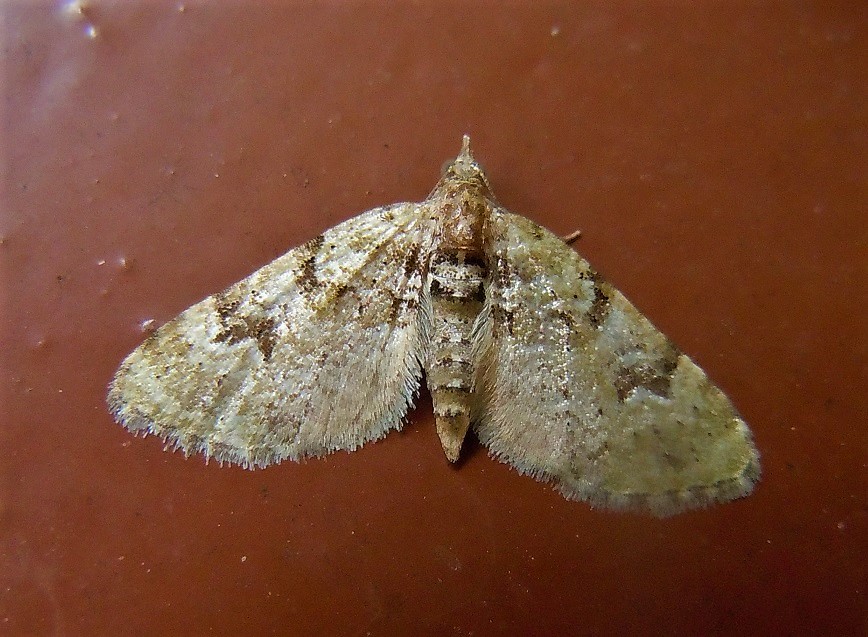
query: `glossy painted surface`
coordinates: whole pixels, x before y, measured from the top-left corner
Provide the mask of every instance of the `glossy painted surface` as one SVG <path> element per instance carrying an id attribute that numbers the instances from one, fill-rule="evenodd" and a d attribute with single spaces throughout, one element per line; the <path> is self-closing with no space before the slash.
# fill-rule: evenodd
<path id="1" fill-rule="evenodd" d="M 858 634 L 866 629 L 866 421 L 866 245 L 865 8 L 855 1 L 771 8 L 652 3 L 612 8 L 557 3 L 508 10 L 454 3 L 314 5 L 86 2 L 79 5 L 8 3 L 2 8 L 3 60 L 2 200 L 0 204 L 0 373 L 0 632 L 11 634 L 522 634 L 660 632 L 672 634 Z M 489 459 L 471 440 L 460 467 L 449 467 L 436 440 L 429 396 L 424 393 L 405 430 L 358 452 L 249 472 L 164 452 L 156 439 L 135 439 L 111 421 L 104 404 L 105 386 L 121 359 L 143 338 L 143 321 L 159 323 L 343 219 L 379 204 L 424 198 L 467 131 L 504 205 L 561 233 L 583 230 L 577 248 L 728 392 L 754 431 L 763 457 L 764 478 L 751 498 L 667 520 L 594 511 Z"/>

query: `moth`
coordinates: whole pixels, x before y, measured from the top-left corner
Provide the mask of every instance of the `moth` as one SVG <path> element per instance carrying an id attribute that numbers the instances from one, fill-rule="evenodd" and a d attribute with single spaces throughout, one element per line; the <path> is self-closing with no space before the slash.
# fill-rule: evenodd
<path id="1" fill-rule="evenodd" d="M 748 495 L 760 476 L 759 456 L 750 431 L 729 400 L 698 367 L 564 241 L 528 219 L 509 212 L 499 204 L 465 134 L 461 150 L 425 201 L 382 206 L 347 220 L 271 262 L 243 280 L 194 305 L 158 329 L 124 360 L 110 385 L 107 400 L 114 418 L 135 433 L 159 435 L 168 446 L 250 468 L 356 448 L 401 426 L 424 377 L 433 400 L 436 430 L 447 459 L 455 463 L 470 427 L 494 457 L 535 478 L 552 483 L 564 496 L 600 507 L 645 511 L 662 516 Z"/>

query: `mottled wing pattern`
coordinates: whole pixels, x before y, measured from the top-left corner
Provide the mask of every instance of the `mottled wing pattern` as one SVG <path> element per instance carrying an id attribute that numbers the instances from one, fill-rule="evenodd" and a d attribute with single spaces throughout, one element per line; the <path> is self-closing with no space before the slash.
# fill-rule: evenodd
<path id="1" fill-rule="evenodd" d="M 196 304 L 159 329 L 123 362 L 110 387 L 108 402 L 116 418 L 134 432 L 155 433 L 188 454 L 196 452 L 249 467 L 358 447 L 398 427 L 419 384 L 424 356 L 424 319 L 418 310 L 423 274 L 419 265 L 430 240 L 429 217 L 418 214 L 419 204 L 399 204 L 369 211 L 332 228 L 310 242 L 292 250 L 231 287 Z"/>
<path id="2" fill-rule="evenodd" d="M 478 391 L 482 396 L 476 429 L 479 439 L 498 457 L 523 472 L 554 483 L 565 496 L 612 508 L 649 510 L 661 516 L 749 494 L 759 474 L 758 455 L 748 429 L 728 399 L 687 356 L 683 354 L 621 295 L 559 238 L 525 218 L 495 209 L 490 220 L 488 249 L 492 268 L 488 308 L 477 323 Z"/>

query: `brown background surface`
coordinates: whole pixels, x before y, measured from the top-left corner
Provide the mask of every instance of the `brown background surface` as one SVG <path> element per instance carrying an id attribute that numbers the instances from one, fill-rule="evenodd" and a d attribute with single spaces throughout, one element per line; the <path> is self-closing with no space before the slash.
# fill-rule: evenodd
<path id="1" fill-rule="evenodd" d="M 863 2 L 756 3 L 514 4 L 441 2 L 340 4 L 91 2 L 80 13 L 59 3 L 3 3 L 2 161 L 2 393 L 0 439 L 0 633 L 16 635 L 215 634 L 479 635 L 518 634 L 866 634 L 866 458 L 866 19 Z M 665 520 L 593 510 L 497 463 L 471 440 L 460 468 L 448 467 L 434 433 L 429 397 L 423 393 L 404 430 L 352 454 L 250 472 L 165 452 L 156 438 L 136 439 L 111 421 L 104 404 L 104 388 L 121 359 L 143 339 L 142 320 L 162 321 L 334 224 L 375 205 L 424 198 L 467 131 L 502 203 L 560 233 L 584 231 L 577 248 L 726 389 L 752 426 L 763 457 L 764 478 L 750 499 Z"/>

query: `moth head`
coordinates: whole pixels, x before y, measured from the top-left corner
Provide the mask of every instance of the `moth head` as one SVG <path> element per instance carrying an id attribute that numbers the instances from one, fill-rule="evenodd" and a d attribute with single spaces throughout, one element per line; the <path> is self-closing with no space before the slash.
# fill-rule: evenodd
<path id="1" fill-rule="evenodd" d="M 474 158 L 470 149 L 470 138 L 466 133 L 463 137 L 462 145 L 459 155 L 453 160 L 444 163 L 441 171 L 443 176 L 434 191 L 446 189 L 452 192 L 469 188 L 473 189 L 493 200 L 491 189 L 482 167 Z"/>

